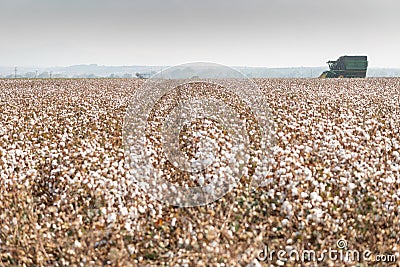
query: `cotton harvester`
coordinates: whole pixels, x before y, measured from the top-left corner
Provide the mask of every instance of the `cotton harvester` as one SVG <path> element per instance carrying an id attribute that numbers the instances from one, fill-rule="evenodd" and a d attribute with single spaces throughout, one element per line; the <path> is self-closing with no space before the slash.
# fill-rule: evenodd
<path id="1" fill-rule="evenodd" d="M 368 65 L 367 56 L 341 56 L 338 60 L 334 61 L 327 61 L 330 70 L 324 72 L 318 77 L 323 78 L 365 78 L 367 70 Z"/>

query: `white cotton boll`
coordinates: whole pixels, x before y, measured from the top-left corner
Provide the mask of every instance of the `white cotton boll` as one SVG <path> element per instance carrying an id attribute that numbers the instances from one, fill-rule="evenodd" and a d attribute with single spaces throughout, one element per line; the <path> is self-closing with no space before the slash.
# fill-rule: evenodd
<path id="1" fill-rule="evenodd" d="M 280 168 L 277 172 L 276 170 L 276 174 L 279 176 L 286 174 L 286 168 Z"/>
<path id="2" fill-rule="evenodd" d="M 284 266 L 285 264 L 285 262 L 280 260 L 277 260 L 276 262 L 278 266 Z"/>
<path id="3" fill-rule="evenodd" d="M 116 221 L 117 217 L 118 216 L 114 213 L 112 213 L 108 215 L 107 219 L 107 223 L 112 223 Z"/>
<path id="4" fill-rule="evenodd" d="M 138 210 L 139 212 L 143 214 L 143 212 L 144 214 L 146 210 L 143 206 L 139 205 Z"/>
<path id="5" fill-rule="evenodd" d="M 107 209 L 104 207 L 103 206 L 100 210 L 103 215 L 106 215 L 107 213 Z"/>
<path id="6" fill-rule="evenodd" d="M 131 231 L 132 230 L 131 225 L 131 223 L 130 222 L 126 222 L 124 225 L 124 226 L 127 231 Z"/>
<path id="7" fill-rule="evenodd" d="M 82 246 L 81 242 L 80 242 L 77 240 L 75 240 L 74 245 L 74 247 L 78 248 L 82 248 Z"/>
<path id="8" fill-rule="evenodd" d="M 292 213 L 293 206 L 292 205 L 289 201 L 284 201 L 283 205 L 282 206 L 282 211 L 286 214 L 291 215 Z"/>
<path id="9" fill-rule="evenodd" d="M 312 177 L 312 172 L 309 168 L 305 168 L 304 171 L 304 172 L 306 176 L 306 180 L 310 180 Z"/>
<path id="10" fill-rule="evenodd" d="M 168 187 L 166 183 L 163 183 L 161 187 L 162 187 L 162 190 L 166 190 Z"/>
<path id="11" fill-rule="evenodd" d="M 199 178 L 198 177 L 198 182 L 200 186 L 203 186 L 205 181 L 204 178 L 203 174 L 202 176 L 201 174 Z"/>
<path id="12" fill-rule="evenodd" d="M 393 181 L 395 181 L 393 177 L 387 177 L 385 181 L 385 182 L 390 184 L 393 183 L 395 182 Z"/>
<path id="13" fill-rule="evenodd" d="M 295 186 L 294 188 L 292 188 L 291 192 L 292 190 L 292 196 L 297 196 L 298 194 L 298 190 Z"/>
<path id="14" fill-rule="evenodd" d="M 315 209 L 313 214 L 312 215 L 312 219 L 316 222 L 321 222 L 322 216 L 323 218 L 323 214 L 324 212 L 320 209 Z"/>
<path id="15" fill-rule="evenodd" d="M 27 171 L 27 176 L 32 176 L 36 174 L 37 172 L 37 170 L 33 169 L 31 169 Z"/>
<path id="16" fill-rule="evenodd" d="M 306 209 L 311 209 L 313 207 L 311 203 L 308 202 L 303 205 Z"/>
<path id="17" fill-rule="evenodd" d="M 322 202 L 322 198 L 318 193 L 314 192 L 312 192 L 310 196 L 311 200 L 317 202 Z"/>
<path id="18" fill-rule="evenodd" d="M 122 216 L 127 216 L 128 214 L 128 209 L 126 207 L 122 207 L 120 210 Z"/>
<path id="19" fill-rule="evenodd" d="M 301 192 L 300 195 L 301 198 L 307 198 L 308 197 L 308 193 L 306 192 Z"/>
<path id="20" fill-rule="evenodd" d="M 212 195 L 214 194 L 214 186 L 211 184 L 210 184 L 205 187 L 204 188 L 206 193 Z"/>
<path id="21" fill-rule="evenodd" d="M 129 254 L 132 255 L 132 254 L 136 253 L 136 249 L 134 245 L 132 244 L 130 244 L 127 246 Z"/>
<path id="22" fill-rule="evenodd" d="M 396 172 L 400 171 L 400 165 L 394 165 L 394 164 L 390 166 L 391 171 Z"/>
<path id="23" fill-rule="evenodd" d="M 171 221 L 171 226 L 174 227 L 175 227 L 177 219 L 174 217 Z"/>
<path id="24" fill-rule="evenodd" d="M 348 188 L 351 190 L 355 190 L 353 189 L 357 188 L 357 185 L 353 183 L 349 183 L 348 186 Z"/>

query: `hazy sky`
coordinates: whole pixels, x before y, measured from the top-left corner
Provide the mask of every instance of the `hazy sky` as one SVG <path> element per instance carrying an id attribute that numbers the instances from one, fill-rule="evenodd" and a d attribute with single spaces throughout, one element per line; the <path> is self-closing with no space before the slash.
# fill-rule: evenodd
<path id="1" fill-rule="evenodd" d="M 290 66 L 324 66 L 327 60 L 336 58 L 341 55 L 364 54 L 369 56 L 370 66 L 379 67 L 400 67 L 400 15 L 400 0 L 252 0 L 248 1 L 228 0 L 121 0 L 0 0 L 0 66 L 61 66 L 79 64 L 126 65 L 172 65 L 194 61 L 207 61 L 230 65 L 279 67 Z"/>

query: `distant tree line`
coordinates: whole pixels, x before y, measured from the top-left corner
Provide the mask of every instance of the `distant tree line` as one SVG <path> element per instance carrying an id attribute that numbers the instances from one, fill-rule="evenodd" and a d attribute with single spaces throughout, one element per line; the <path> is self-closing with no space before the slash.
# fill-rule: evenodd
<path id="1" fill-rule="evenodd" d="M 34 71 L 30 70 L 25 72 L 21 71 L 10 71 L 10 69 L 0 69 L 0 78 L 28 78 L 32 79 L 37 78 L 145 78 L 143 79 L 149 78 L 157 72 L 144 68 L 130 73 L 125 70 L 96 72 L 95 70 L 83 70 L 82 72 L 78 70 L 71 71 L 65 70 L 57 70 L 53 71 L 49 70 Z M 238 67 L 237 69 L 247 76 L 251 78 L 317 78 L 323 71 L 327 70 L 327 67 L 300 67 L 286 68 Z M 215 75 L 214 71 L 206 69 L 200 72 L 196 72 L 188 68 L 183 69 L 176 69 L 171 72 L 164 72 L 164 78 L 168 78 L 191 77 L 196 75 L 200 77 L 207 77 L 212 74 Z M 400 69 L 390 68 L 368 68 L 367 77 L 400 77 Z"/>
<path id="2" fill-rule="evenodd" d="M 132 78 L 137 76 L 135 74 L 135 76 L 130 73 L 118 74 L 120 75 L 116 74 L 113 73 L 106 76 L 100 76 L 90 73 L 92 74 L 84 74 L 70 75 L 63 73 L 53 73 L 45 71 L 40 73 L 34 72 L 27 72 L 23 74 L 18 74 L 0 75 L 0 78 Z"/>

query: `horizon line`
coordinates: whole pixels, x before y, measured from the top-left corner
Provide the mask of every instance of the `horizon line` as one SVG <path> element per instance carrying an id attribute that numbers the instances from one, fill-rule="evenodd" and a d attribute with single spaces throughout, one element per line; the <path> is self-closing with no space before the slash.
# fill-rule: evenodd
<path id="1" fill-rule="evenodd" d="M 23 65 L 0 65 L 0 68 L 13 68 L 17 67 L 24 68 L 41 68 L 39 69 L 48 68 L 65 68 L 79 66 L 87 66 L 110 67 L 158 67 L 167 68 L 187 64 L 185 63 L 174 65 L 142 65 L 138 64 L 132 65 L 107 65 L 92 63 L 90 64 L 81 64 L 63 65 L 45 66 Z M 226 65 L 224 66 L 235 68 L 259 68 L 276 69 L 299 68 L 322 68 L 327 67 L 327 65 L 313 66 L 278 66 L 280 67 L 274 66 L 256 66 L 236 65 Z M 384 69 L 400 69 L 400 66 L 395 67 L 391 66 L 370 66 L 367 68 Z M 224 65 L 223 63 L 219 65 Z M 192 62 L 195 63 L 197 62 Z"/>

